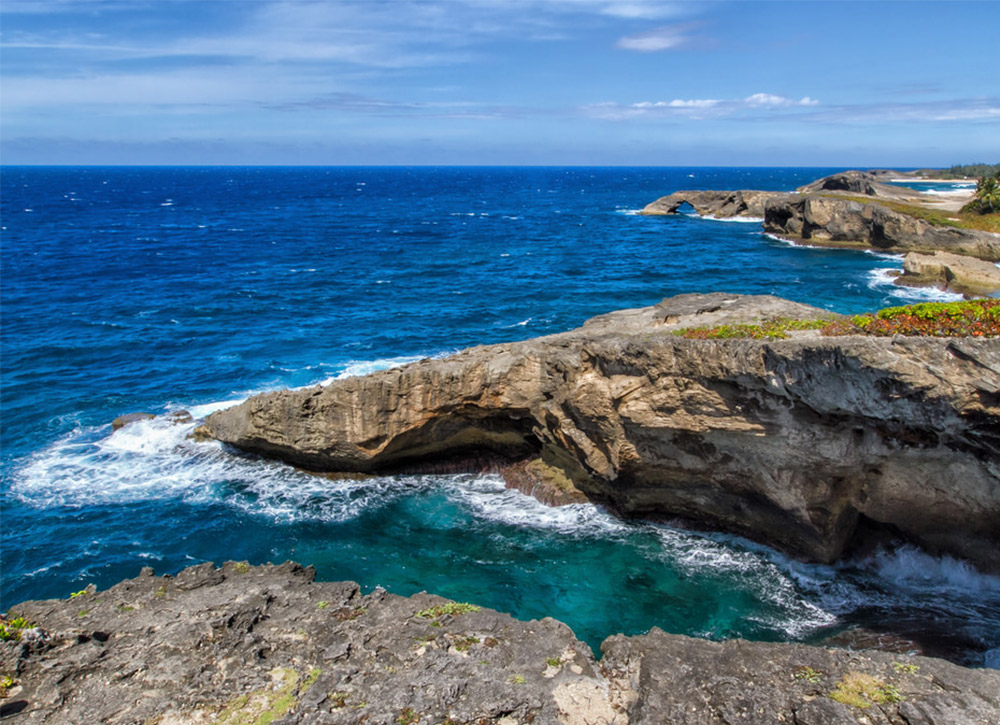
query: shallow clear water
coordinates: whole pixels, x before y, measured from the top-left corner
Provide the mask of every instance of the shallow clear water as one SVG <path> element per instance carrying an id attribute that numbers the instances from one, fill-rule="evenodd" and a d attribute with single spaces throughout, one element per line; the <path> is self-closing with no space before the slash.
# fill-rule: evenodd
<path id="1" fill-rule="evenodd" d="M 986 651 L 1000 646 L 1000 580 L 970 573 L 960 563 L 903 551 L 835 568 L 803 565 L 743 540 L 615 519 L 592 505 L 547 509 L 489 476 L 410 476 L 339 482 L 186 440 L 192 426 L 159 418 L 110 433 L 111 418 L 137 410 L 160 414 L 185 407 L 197 416 L 261 390 L 314 383 L 485 343 L 520 339 L 576 327 L 593 314 L 654 303 L 671 294 L 719 290 L 774 294 L 848 313 L 940 295 L 893 287 L 884 272 L 901 264 L 897 258 L 856 252 L 793 247 L 762 235 L 758 224 L 632 214 L 656 197 L 684 187 L 791 189 L 832 169 L 129 168 L 7 168 L 3 171 L 2 606 L 28 598 L 64 596 L 91 581 L 103 588 L 149 564 L 164 574 L 204 560 L 297 561 L 315 565 L 322 579 L 348 578 L 403 594 L 423 589 L 529 617 L 556 616 L 595 647 L 607 634 L 643 632 L 652 626 L 701 636 L 810 641 L 853 623 L 893 628 L 959 660 L 982 663 Z"/>

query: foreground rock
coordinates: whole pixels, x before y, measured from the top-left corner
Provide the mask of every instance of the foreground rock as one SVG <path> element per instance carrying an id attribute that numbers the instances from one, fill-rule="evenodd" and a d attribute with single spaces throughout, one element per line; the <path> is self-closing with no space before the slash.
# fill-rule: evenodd
<path id="1" fill-rule="evenodd" d="M 968 257 L 941 252 L 936 252 L 931 255 L 912 253 L 906 255 L 903 265 L 903 274 L 895 280 L 897 284 L 918 287 L 929 286 L 969 296 L 986 296 L 1000 291 L 1000 269 L 993 263 Z"/>
<path id="2" fill-rule="evenodd" d="M 22 631 L 21 640 L 0 642 L 0 667 L 8 678 L 0 710 L 11 723 L 251 723 L 388 724 L 411 723 L 575 725 L 774 723 L 994 723 L 1000 721 L 1000 671 L 967 669 L 931 658 L 738 641 L 715 643 L 653 631 L 644 636 L 608 638 L 600 663 L 566 626 L 552 619 L 522 622 L 505 615 L 421 593 L 407 599 L 378 590 L 364 597 L 354 583 L 314 583 L 312 570 L 293 564 L 255 567 L 230 562 L 218 570 L 206 563 L 183 571 L 175 578 L 154 576 L 151 569 L 108 590 L 65 599 L 22 603 L 14 609 L 37 626 Z"/>
<path id="3" fill-rule="evenodd" d="M 874 527 L 915 541 L 929 549 L 970 559 L 985 570 L 1000 571 L 1000 349 L 997 339 L 822 337 L 814 329 L 787 340 L 688 340 L 672 334 L 680 329 L 782 317 L 811 318 L 829 316 L 825 311 L 775 298 L 716 294 L 678 296 L 651 307 L 599 316 L 574 331 L 527 341 L 470 349 L 445 359 L 429 360 L 316 388 L 262 394 L 208 418 L 203 432 L 225 443 L 315 470 L 367 472 L 479 469 L 491 458 L 499 464 L 539 458 L 550 478 L 569 481 L 577 491 L 626 515 L 690 520 L 700 527 L 739 533 L 805 558 L 829 562 L 840 557 Z"/>

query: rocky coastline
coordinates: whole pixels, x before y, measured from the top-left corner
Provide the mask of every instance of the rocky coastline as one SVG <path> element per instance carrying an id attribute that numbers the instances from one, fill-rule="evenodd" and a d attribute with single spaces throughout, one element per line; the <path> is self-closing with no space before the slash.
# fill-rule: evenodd
<path id="1" fill-rule="evenodd" d="M 887 253 L 930 255 L 943 252 L 949 255 L 948 272 L 931 277 L 910 272 L 919 263 L 915 257 L 896 283 L 917 286 L 931 285 L 970 296 L 1000 293 L 1000 269 L 985 270 L 977 261 L 1000 262 L 1000 234 L 946 224 L 935 224 L 910 212 L 914 207 L 952 213 L 957 202 L 943 202 L 916 191 L 884 183 L 885 173 L 849 171 L 821 179 L 801 187 L 793 193 L 752 191 L 678 191 L 649 203 L 641 212 L 647 215 L 668 215 L 677 213 L 686 202 L 702 217 L 761 219 L 764 232 L 798 244 L 840 248 L 865 249 Z"/>
<path id="2" fill-rule="evenodd" d="M 969 560 L 985 572 L 1000 573 L 1000 347 L 993 338 L 822 337 L 817 329 L 794 331 L 785 340 L 679 338 L 677 332 L 695 327 L 751 323 L 774 318 L 831 319 L 830 312 L 775 298 L 718 294 L 671 297 L 656 306 L 601 315 L 576 330 L 522 342 L 473 348 L 454 355 L 311 388 L 262 394 L 208 417 L 198 434 L 256 454 L 278 458 L 307 469 L 363 474 L 418 470 L 477 470 L 515 466 L 513 486 L 555 503 L 585 499 L 601 503 L 623 515 L 689 522 L 698 528 L 734 532 L 812 561 L 831 562 L 864 545 L 868 536 L 887 536 Z"/>
<path id="3" fill-rule="evenodd" d="M 640 636 L 611 636 L 602 643 L 600 659 L 557 620 L 520 621 L 501 613 L 423 593 L 404 598 L 379 589 L 364 595 L 354 582 L 314 582 L 314 570 L 291 563 L 257 566 L 231 561 L 218 568 L 207 562 L 161 578 L 149 569 L 102 592 L 90 588 L 63 599 L 21 603 L 7 617 L 21 617 L 15 636 L 0 642 L 0 666 L 4 671 L 0 716 L 11 722 L 171 725 L 177 723 L 292 723 L 396 725 L 422 723 L 533 725 L 702 725 L 714 723 L 845 725 L 859 723 L 955 724 L 984 725 L 1000 721 L 1000 671 L 964 668 L 939 659 L 911 655 L 736 640 L 715 643 L 654 630 Z"/>

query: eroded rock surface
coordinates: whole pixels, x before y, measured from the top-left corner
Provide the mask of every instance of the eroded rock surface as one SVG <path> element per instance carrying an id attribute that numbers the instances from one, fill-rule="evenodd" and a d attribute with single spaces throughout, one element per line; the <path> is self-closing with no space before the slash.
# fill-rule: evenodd
<path id="1" fill-rule="evenodd" d="M 1000 261 L 1000 235 L 977 230 L 931 224 L 919 218 L 893 210 L 879 203 L 877 198 L 867 203 L 829 195 L 774 196 L 765 202 L 763 227 L 766 232 L 791 240 L 815 245 L 866 248 L 898 253 L 913 252 L 933 253 L 938 250 L 993 261 Z"/>
<path id="2" fill-rule="evenodd" d="M 931 658 L 738 641 L 715 643 L 653 631 L 644 636 L 608 638 L 600 663 L 568 627 L 552 619 L 522 622 L 500 613 L 422 593 L 405 599 L 379 590 L 363 596 L 354 582 L 315 583 L 313 570 L 290 563 L 255 567 L 231 562 L 218 569 L 207 563 L 181 571 L 176 578 L 154 576 L 150 569 L 105 591 L 59 600 L 26 602 L 13 609 L 36 626 L 22 631 L 21 640 L 0 642 L 0 668 L 7 681 L 0 711 L 12 723 L 236 723 L 387 724 L 411 723 L 577 725 L 764 723 L 994 723 L 1000 721 L 1000 671 L 967 669 Z M 852 704 L 844 704 L 844 685 L 859 679 L 869 688 Z"/>
<path id="3" fill-rule="evenodd" d="M 677 213 L 686 202 L 700 215 L 719 218 L 745 217 L 762 219 L 764 231 L 794 242 L 823 246 L 872 249 L 899 253 L 940 251 L 1000 262 L 1000 235 L 978 230 L 932 224 L 915 216 L 892 209 L 884 203 L 900 202 L 908 205 L 935 208 L 943 212 L 953 204 L 908 188 L 884 183 L 885 173 L 848 171 L 822 178 L 801 187 L 794 193 L 769 192 L 748 190 L 730 191 L 678 191 L 650 203 L 642 211 L 648 215 L 668 215 Z"/>
<path id="4" fill-rule="evenodd" d="M 906 255 L 903 264 L 903 274 L 896 279 L 896 284 L 918 287 L 930 286 L 949 291 L 970 296 L 990 295 L 1000 291 L 1000 269 L 995 264 L 982 260 L 938 251 L 930 255 L 913 252 Z"/>
<path id="5" fill-rule="evenodd" d="M 688 203 L 699 215 L 720 218 L 742 217 L 763 218 L 765 201 L 773 197 L 786 195 L 780 193 L 749 190 L 739 191 L 679 191 L 663 197 L 649 204 L 641 211 L 645 215 L 664 215 L 676 213 L 684 203 Z"/>
<path id="6" fill-rule="evenodd" d="M 689 519 L 701 527 L 733 531 L 812 560 L 833 561 L 854 543 L 858 531 L 880 525 L 931 550 L 968 558 L 987 571 L 1000 571 L 1000 346 L 994 339 L 823 337 L 812 330 L 785 340 L 688 340 L 671 334 L 680 329 L 783 317 L 810 318 L 829 316 L 825 311 L 771 297 L 681 295 L 651 307 L 599 316 L 574 331 L 517 343 L 472 348 L 445 359 L 429 360 L 316 388 L 263 394 L 208 417 L 204 430 L 219 441 L 316 470 L 389 472 L 436 465 L 477 469 L 486 458 L 509 462 L 539 459 L 588 497 L 627 515 Z"/>

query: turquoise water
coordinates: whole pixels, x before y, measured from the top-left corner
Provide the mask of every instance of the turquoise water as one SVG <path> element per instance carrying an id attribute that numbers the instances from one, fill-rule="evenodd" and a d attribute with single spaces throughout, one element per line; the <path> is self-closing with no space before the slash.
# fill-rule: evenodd
<path id="1" fill-rule="evenodd" d="M 885 275 L 900 259 L 863 253 L 793 247 L 763 236 L 757 223 L 642 217 L 633 212 L 660 195 L 685 187 L 791 189 L 832 169 L 220 169 L 6 168 L 3 173 L 2 586 L 3 607 L 27 598 L 62 597 L 92 582 L 104 588 L 149 564 L 162 574 L 205 560 L 294 561 L 315 565 L 323 579 L 351 579 L 405 595 L 422 589 L 529 617 L 557 616 L 595 647 L 606 635 L 642 632 L 652 626 L 700 636 L 813 641 L 853 624 L 897 631 L 957 660 L 982 664 L 1000 644 L 1000 581 L 973 573 L 961 564 L 905 549 L 834 567 L 804 565 L 738 538 L 617 519 L 590 504 L 550 510 L 486 475 L 408 476 L 339 482 L 186 439 L 194 424 L 174 425 L 161 414 L 184 408 L 198 417 L 261 390 L 304 385 L 451 352 L 469 345 L 519 339 L 569 329 L 598 313 L 654 303 L 674 293 L 717 290 L 778 295 L 849 313 L 940 295 L 894 288 Z M 110 419 L 138 409 L 162 415 L 111 433 Z"/>

